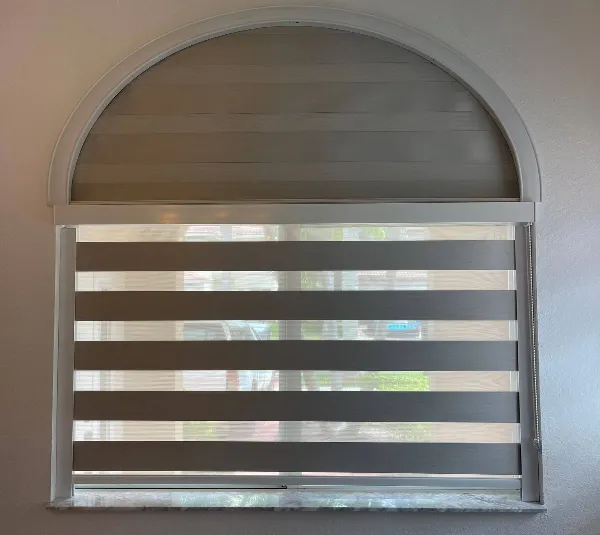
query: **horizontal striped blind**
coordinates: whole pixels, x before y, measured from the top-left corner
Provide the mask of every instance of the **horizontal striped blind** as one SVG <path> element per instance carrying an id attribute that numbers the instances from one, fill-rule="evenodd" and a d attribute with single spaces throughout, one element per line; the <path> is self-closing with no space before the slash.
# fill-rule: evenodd
<path id="1" fill-rule="evenodd" d="M 74 471 L 79 474 L 206 474 L 291 476 L 343 475 L 355 478 L 384 475 L 520 477 L 514 230 L 513 225 L 419 225 L 239 225 L 82 226 L 78 227 L 75 321 Z"/>
<path id="2" fill-rule="evenodd" d="M 404 199 L 516 199 L 520 193 L 513 155 L 493 118 L 470 90 L 441 68 L 413 52 L 384 40 L 339 29 L 300 27 L 272 27 L 236 32 L 198 43 L 165 58 L 133 80 L 110 103 L 88 133 L 75 168 L 71 193 L 73 202 L 188 202 L 193 203 L 354 201 Z"/>

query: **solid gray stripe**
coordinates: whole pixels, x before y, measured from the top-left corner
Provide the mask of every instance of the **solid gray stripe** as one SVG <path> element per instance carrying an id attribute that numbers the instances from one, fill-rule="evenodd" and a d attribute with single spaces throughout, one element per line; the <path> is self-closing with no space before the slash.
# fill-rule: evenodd
<path id="1" fill-rule="evenodd" d="M 297 163 L 310 162 L 403 162 L 421 162 L 438 161 L 480 163 L 510 161 L 512 157 L 499 132 L 479 131 L 455 131 L 451 132 L 224 132 L 187 134 L 88 135 L 79 160 L 84 163 L 122 163 L 281 162 Z"/>
<path id="2" fill-rule="evenodd" d="M 95 201 L 112 202 L 143 201 L 172 202 L 184 199 L 188 201 L 195 200 L 203 202 L 294 201 L 312 202 L 326 200 L 349 200 L 353 201 L 415 199 L 431 198 L 464 199 L 518 199 L 519 194 L 517 181 L 501 181 L 495 182 L 458 180 L 451 182 L 445 180 L 424 182 L 419 180 L 410 181 L 398 179 L 389 181 L 323 182 L 319 183 L 302 181 L 294 182 L 289 181 L 226 183 L 201 181 L 197 182 L 101 183 L 74 183 L 71 193 L 74 201 Z"/>
<path id="3" fill-rule="evenodd" d="M 289 391 L 264 392 L 122 391 L 77 391 L 75 395 L 74 420 L 184 421 L 298 421 L 399 422 L 459 422 L 514 423 L 519 422 L 517 393 L 503 392 L 300 392 Z"/>
<path id="4" fill-rule="evenodd" d="M 515 444 L 427 444 L 405 443 L 401 444 L 347 443 L 199 442 L 145 442 L 124 441 L 120 442 L 74 442 L 74 471 L 207 471 L 292 472 L 407 473 L 518 475 L 520 470 L 519 447 Z"/>
<path id="5" fill-rule="evenodd" d="M 516 359 L 516 342 L 508 341 L 477 342 L 363 341 L 284 341 L 105 341 L 99 342 L 81 341 L 75 343 L 75 370 L 232 370 L 236 369 L 259 370 L 336 370 L 359 371 L 511 371 L 517 370 Z"/>
<path id="6" fill-rule="evenodd" d="M 488 114 L 461 112 L 450 113 L 430 112 L 413 113 L 408 112 L 399 114 L 340 113 L 316 114 L 222 114 L 158 115 L 123 115 L 101 116 L 94 127 L 94 133 L 106 135 L 159 133 L 164 134 L 185 133 L 240 132 L 264 132 L 341 131 L 361 132 L 376 131 L 406 131 L 491 130 L 496 128 Z"/>
<path id="7" fill-rule="evenodd" d="M 510 164 L 476 164 L 428 162 L 353 162 L 289 163 L 178 163 L 156 164 L 90 164 L 78 163 L 75 172 L 75 181 L 81 184 L 88 183 L 141 183 L 145 185 L 153 183 L 170 183 L 207 182 L 211 184 L 243 183 L 278 182 L 336 182 L 387 182 L 393 180 L 411 185 L 421 182 L 431 182 L 435 183 L 450 182 L 454 188 L 455 182 L 473 184 L 480 182 L 486 183 L 505 182 L 517 183 L 514 166 Z"/>
<path id="8" fill-rule="evenodd" d="M 442 320 L 512 320 L 516 318 L 515 292 L 505 290 L 433 291 L 362 291 L 340 292 L 302 291 L 271 292 L 267 291 L 225 292 L 142 291 L 136 292 L 113 291 L 76 293 L 76 321 L 154 321 L 177 320 L 355 320 L 387 319 Z"/>
<path id="9" fill-rule="evenodd" d="M 362 82 L 356 83 L 306 83 L 282 84 L 268 83 L 246 84 L 242 83 L 161 85 L 130 85 L 112 101 L 103 113 L 107 115 L 169 115 L 201 113 L 368 113 L 389 113 L 409 111 L 468 112 L 482 107 L 476 98 L 457 82 L 379 83 Z"/>
<path id="10" fill-rule="evenodd" d="M 514 270 L 515 264 L 513 240 L 494 240 L 466 241 L 443 240 L 439 241 L 373 242 L 328 242 L 296 241 L 260 242 L 79 242 L 77 248 L 77 271 L 302 271 L 349 270 Z"/>

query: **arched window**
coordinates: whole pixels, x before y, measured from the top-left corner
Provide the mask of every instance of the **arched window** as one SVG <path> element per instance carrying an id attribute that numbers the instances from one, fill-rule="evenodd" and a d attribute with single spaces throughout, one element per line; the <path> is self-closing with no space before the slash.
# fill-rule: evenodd
<path id="1" fill-rule="evenodd" d="M 103 112 L 85 140 L 75 171 L 71 193 L 72 202 L 279 202 L 368 201 L 408 199 L 456 200 L 461 199 L 517 200 L 520 196 L 518 178 L 511 153 L 495 121 L 471 92 L 442 69 L 414 53 L 381 40 L 344 31 L 321 28 L 286 28 L 276 27 L 234 33 L 182 50 L 152 67 L 124 88 Z"/>
<path id="2" fill-rule="evenodd" d="M 530 154 L 521 156 L 500 117 L 470 89 L 432 61 L 396 43 L 337 28 L 277 25 L 230 33 L 182 49 L 145 70 L 118 93 L 81 139 L 67 205 L 55 209 L 61 235 L 59 370 L 75 370 L 73 419 L 62 415 L 64 429 L 74 429 L 73 459 L 65 435 L 57 434 L 57 453 L 64 463 L 61 495 L 70 492 L 71 464 L 75 484 L 155 482 L 257 486 L 321 485 L 499 489 L 522 493 L 524 501 L 539 501 L 535 392 L 532 386 L 535 369 L 531 227 L 536 190 L 522 181 Z M 69 411 L 69 392 L 59 392 L 59 410 Z"/>

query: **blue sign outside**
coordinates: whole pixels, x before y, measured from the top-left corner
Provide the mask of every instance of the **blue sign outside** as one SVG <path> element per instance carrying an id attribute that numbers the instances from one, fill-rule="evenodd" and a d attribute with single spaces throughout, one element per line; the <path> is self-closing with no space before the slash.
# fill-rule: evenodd
<path id="1" fill-rule="evenodd" d="M 405 321 L 407 322 L 403 322 L 389 323 L 387 324 L 387 328 L 390 330 L 405 330 L 418 329 L 420 323 L 415 321 L 413 322 Z"/>

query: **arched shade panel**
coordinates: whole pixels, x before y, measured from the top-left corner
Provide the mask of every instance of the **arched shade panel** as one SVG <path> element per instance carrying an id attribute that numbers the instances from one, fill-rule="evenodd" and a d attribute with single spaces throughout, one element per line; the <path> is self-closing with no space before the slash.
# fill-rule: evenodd
<path id="1" fill-rule="evenodd" d="M 287 201 L 291 202 L 338 201 L 519 199 L 519 182 L 511 151 L 491 115 L 468 89 L 439 67 L 401 46 L 365 35 L 327 28 L 281 26 L 242 31 L 201 42 L 165 58 L 135 79 L 116 96 L 94 124 L 84 144 L 75 169 L 71 191 L 72 202 L 174 203 Z"/>

